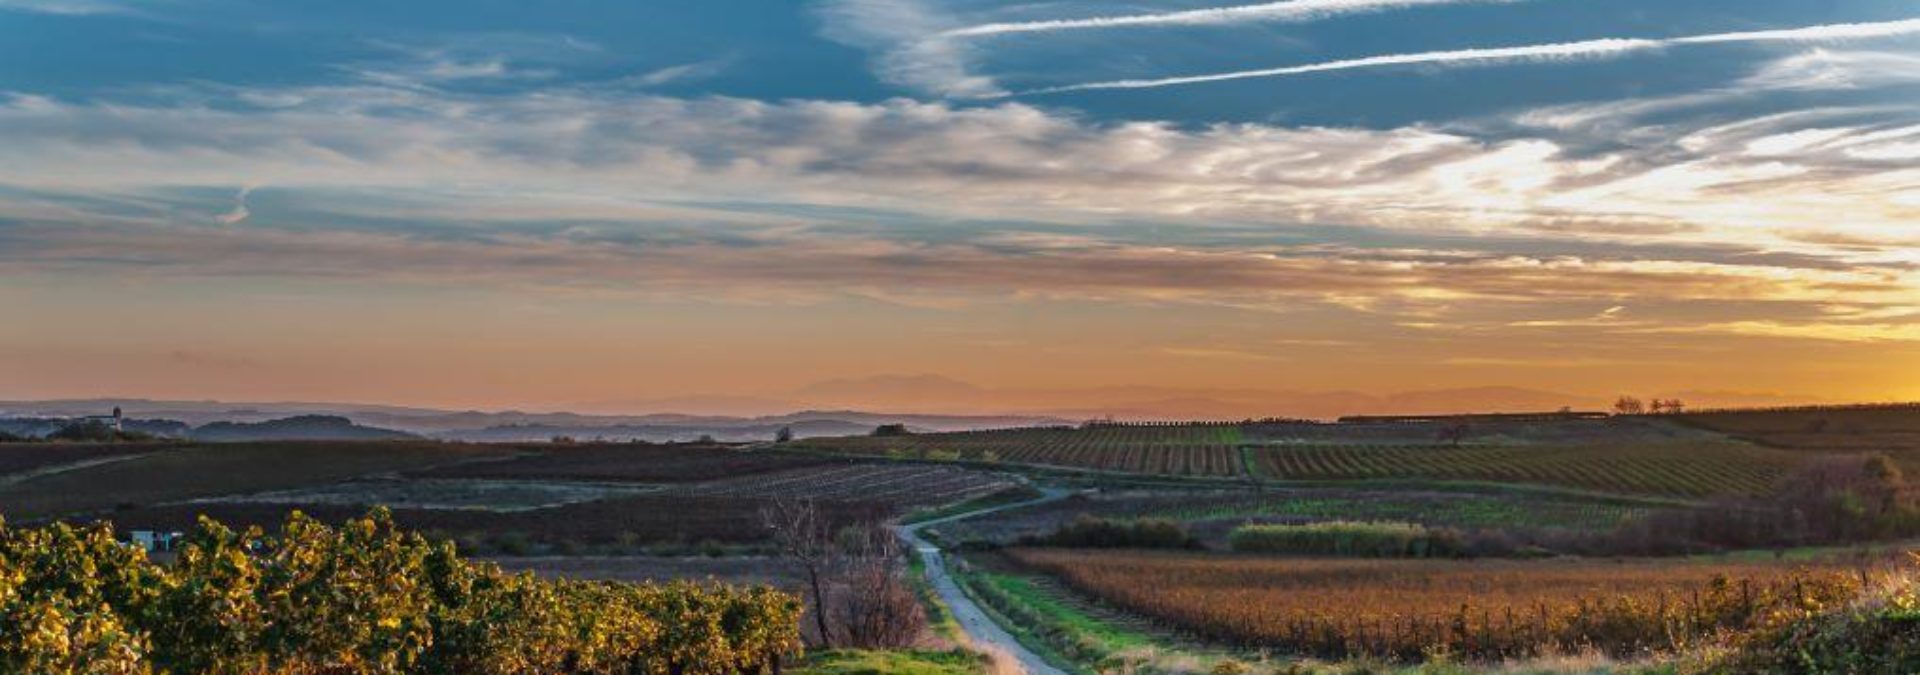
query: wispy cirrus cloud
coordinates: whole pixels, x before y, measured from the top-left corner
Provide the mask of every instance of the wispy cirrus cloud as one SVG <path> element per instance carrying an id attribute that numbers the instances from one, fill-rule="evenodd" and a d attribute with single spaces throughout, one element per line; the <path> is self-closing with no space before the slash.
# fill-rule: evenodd
<path id="1" fill-rule="evenodd" d="M 126 14 L 135 13 L 138 8 L 134 4 L 112 0 L 0 0 L 0 12 L 9 11 L 74 16 L 82 16 L 108 14 Z"/>
<path id="2" fill-rule="evenodd" d="M 1782 42 L 1811 43 L 1870 39 L 1920 34 L 1920 18 L 1885 22 L 1822 25 L 1788 29 L 1722 33 L 1670 38 L 1608 38 L 1571 42 L 1519 46 L 1449 50 L 1383 55 L 1292 66 L 1173 77 L 1117 80 L 1034 89 L 1020 94 L 1042 94 L 1092 90 L 1143 89 L 1226 81 L 1410 65 L 1462 65 L 1516 63 L 1531 63 L 1610 58 L 1680 46 L 1713 44 Z"/>
<path id="3" fill-rule="evenodd" d="M 953 19 L 922 0 L 832 0 L 819 6 L 818 11 L 823 19 L 825 36 L 832 40 L 869 51 L 873 70 L 882 80 L 939 96 L 966 98 L 995 96 L 1005 93 L 992 78 L 970 71 L 971 50 L 963 41 L 939 37 L 941 33 L 952 28 Z"/>
<path id="4" fill-rule="evenodd" d="M 733 60 L 729 58 L 720 58 L 680 64 L 659 68 L 634 76 L 630 81 L 641 86 L 652 87 L 713 77 L 725 71 Z"/>
<path id="5" fill-rule="evenodd" d="M 667 296 L 694 292 L 710 298 L 805 301 L 853 294 L 908 302 L 917 297 L 1020 297 L 1194 303 L 1251 308 L 1323 303 L 1390 313 L 1411 307 L 1480 302 L 1552 305 L 1638 295 L 1658 303 L 1715 302 L 1755 303 L 1755 311 L 1778 312 L 1779 304 L 1898 303 L 1913 293 L 1901 275 L 1871 270 L 1782 271 L 1768 266 L 1547 256 L 1466 255 L 1440 262 L 1420 253 L 1334 255 L 1324 248 L 1207 249 L 1107 244 L 1070 249 L 1032 248 L 992 237 L 970 242 L 923 242 L 886 235 L 836 236 L 769 230 L 675 237 L 635 237 L 629 228 L 575 228 L 549 233 L 501 231 L 434 234 L 174 225 L 26 223 L 0 226 L 0 269 L 15 273 L 110 273 L 132 277 L 353 279 L 443 285 L 589 290 Z M 1651 323 L 1600 320 L 1533 324 L 1543 328 L 1647 326 Z"/>
<path id="6" fill-rule="evenodd" d="M 988 23 L 949 29 L 936 34 L 936 38 L 973 38 L 1013 34 L 1138 27 L 1209 26 L 1269 22 L 1304 22 L 1345 15 L 1371 13 L 1430 6 L 1521 2 L 1525 0 L 1287 0 L 1287 1 L 1164 12 L 1117 15 L 1080 18 Z"/>
<path id="7" fill-rule="evenodd" d="M 253 185 L 243 186 L 235 195 L 233 209 L 215 217 L 215 221 L 223 225 L 235 225 L 243 222 L 251 216 L 251 211 L 248 204 L 248 198 L 255 188 Z"/>
<path id="8" fill-rule="evenodd" d="M 1502 307 L 1499 330 L 1606 332 L 1706 325 L 1657 312 L 1659 304 L 1714 301 L 1744 308 L 1711 323 L 1776 322 L 1839 335 L 1876 313 L 1920 303 L 1920 246 L 1911 230 L 1920 171 L 1894 158 L 1920 134 L 1920 118 L 1899 122 L 1902 111 L 1844 107 L 1705 121 L 1621 110 L 1606 129 L 1536 121 L 1562 114 L 1521 113 L 1538 132 L 1487 136 L 1424 125 L 1385 129 L 1101 122 L 1013 102 L 974 107 L 900 100 L 872 103 L 664 97 L 625 90 L 554 88 L 528 94 L 466 94 L 431 88 L 364 85 L 196 91 L 128 103 L 11 96 L 0 108 L 0 268 L 23 275 L 256 276 L 574 289 L 721 298 L 807 300 L 846 295 L 934 306 L 984 298 L 1062 298 L 1270 309 L 1314 305 L 1442 323 L 1464 308 Z M 229 195 L 234 185 L 274 184 L 270 204 Z M 161 186 L 200 186 L 195 205 L 153 195 Z M 1589 133 L 1609 140 L 1606 151 L 1570 151 Z M 249 228 L 213 226 L 244 208 Z M 1564 319 L 1566 302 L 1594 309 Z M 1411 243 L 1352 245 L 1378 238 Z"/>
<path id="9" fill-rule="evenodd" d="M 19 95 L 0 103 L 0 141 L 12 150 L 0 163 L 0 182 L 58 191 L 102 191 L 170 184 L 361 188 L 372 186 L 434 194 L 456 186 L 487 201 L 571 202 L 568 211 L 645 199 L 778 201 L 822 207 L 895 209 L 925 219 L 1008 219 L 1090 224 L 1118 218 L 1272 226 L 1327 223 L 1430 233 L 1521 232 L 1550 239 L 1726 245 L 1890 263 L 1912 250 L 1917 170 L 1903 159 L 1915 143 L 1918 119 L 1899 121 L 1900 111 L 1841 108 L 1690 125 L 1643 119 L 1624 107 L 1604 128 L 1587 129 L 1560 112 L 1514 116 L 1550 128 L 1490 137 L 1424 126 L 1380 130 L 1228 124 L 1187 130 L 1160 123 L 1097 123 L 1016 103 L 964 107 L 899 100 L 876 104 L 800 101 L 773 104 L 733 98 L 682 99 L 625 92 L 550 90 L 535 95 L 482 97 L 403 87 L 355 86 L 189 93 L 176 104 L 94 104 Z M 1568 151 L 1587 134 L 1613 146 L 1603 153 Z"/>

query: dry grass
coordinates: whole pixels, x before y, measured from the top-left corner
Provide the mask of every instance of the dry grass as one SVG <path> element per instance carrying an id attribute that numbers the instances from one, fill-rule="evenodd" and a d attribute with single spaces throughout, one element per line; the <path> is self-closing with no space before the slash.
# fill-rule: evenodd
<path id="1" fill-rule="evenodd" d="M 1771 614 L 1851 598 L 1860 585 L 1857 574 L 1832 565 L 1814 569 L 1770 563 L 1543 561 L 1413 561 L 1290 559 L 1203 554 L 1015 549 L 1009 555 L 1019 562 L 1111 604 L 1208 638 L 1248 646 L 1275 647 L 1337 658 L 1362 654 L 1414 660 L 1436 649 L 1479 659 L 1525 658 L 1592 647 L 1617 655 L 1674 649 L 1724 628 L 1738 630 Z"/>

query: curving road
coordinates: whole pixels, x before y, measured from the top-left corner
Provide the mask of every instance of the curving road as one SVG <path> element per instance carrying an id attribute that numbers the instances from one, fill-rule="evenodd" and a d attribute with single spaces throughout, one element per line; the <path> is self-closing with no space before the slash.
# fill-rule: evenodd
<path id="1" fill-rule="evenodd" d="M 1015 638 L 995 622 L 959 588 L 948 572 L 939 548 L 919 535 L 920 531 L 929 526 L 952 522 L 995 512 L 1059 500 L 1072 493 L 1065 490 L 1045 489 L 1040 498 L 960 514 L 909 525 L 897 526 L 896 530 L 923 559 L 928 580 L 958 622 L 972 648 L 993 655 L 1000 667 L 1017 666 L 1017 672 L 1033 675 L 1067 675 L 1063 671 L 1049 664 L 1019 643 Z"/>

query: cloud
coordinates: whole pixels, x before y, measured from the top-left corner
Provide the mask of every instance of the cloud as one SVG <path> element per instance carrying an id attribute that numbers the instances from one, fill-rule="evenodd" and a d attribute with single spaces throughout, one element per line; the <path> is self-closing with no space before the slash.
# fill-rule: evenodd
<path id="1" fill-rule="evenodd" d="M 1189 303 L 1255 308 L 1325 304 L 1394 313 L 1405 307 L 1466 302 L 1560 304 L 1640 295 L 1658 302 L 1898 304 L 1912 298 L 1912 289 L 1901 276 L 1865 270 L 1787 273 L 1764 266 L 1556 257 L 1475 256 L 1443 262 L 1396 255 L 1347 256 L 1317 247 L 1260 251 L 1105 244 L 1072 250 L 1021 247 L 1003 242 L 931 243 L 874 236 L 838 237 L 774 232 L 703 237 L 637 240 L 612 232 L 576 231 L 540 235 L 514 232 L 464 233 L 457 236 L 317 230 L 43 223 L 0 227 L 0 269 L 14 274 L 112 273 L 137 277 L 354 279 L 467 287 L 482 286 L 709 297 L 748 301 L 807 302 L 849 294 L 886 300 L 1047 298 Z"/>
<path id="2" fill-rule="evenodd" d="M 1891 321 L 1862 317 L 1920 303 L 1914 195 L 1920 169 L 1893 158 L 1920 136 L 1911 109 L 1846 106 L 1707 120 L 1622 109 L 1602 131 L 1581 122 L 1479 136 L 1466 127 L 1369 129 L 1230 124 L 1185 128 L 1160 123 L 1102 122 L 1013 102 L 967 106 L 900 100 L 871 103 L 674 98 L 618 89 L 551 88 L 524 94 L 465 94 L 430 88 L 360 84 L 276 89 L 193 89 L 126 102 L 11 96 L 0 107 L 0 272 L 25 275 L 288 277 L 786 302 L 850 296 L 928 307 L 1052 298 L 1282 310 L 1312 306 L 1397 317 L 1404 324 L 1456 325 L 1462 312 L 1498 310 L 1478 326 L 1613 333 L 1653 328 L 1706 329 L 1659 310 L 1675 303 L 1724 303 L 1742 308 L 1711 320 L 1828 327 Z M 218 227 L 205 216 L 230 206 L 198 189 L 185 199 L 167 186 L 275 185 L 275 218 L 243 228 Z M 226 215 L 236 222 L 250 215 L 244 191 Z M 1565 111 L 1519 113 L 1515 119 L 1563 119 Z M 1595 315 L 1560 319 L 1569 303 Z"/>
<path id="3" fill-rule="evenodd" d="M 1793 56 L 1777 60 L 1742 81 L 1742 88 L 1770 90 L 1798 89 L 1815 90 L 1854 89 L 1868 87 L 1879 87 L 1920 82 L 1920 54 L 1815 48 Z"/>
<path id="4" fill-rule="evenodd" d="M 0 11 L 9 11 L 74 16 L 83 16 L 109 14 L 126 14 L 135 13 L 135 9 L 127 4 L 110 0 L 0 0 Z"/>
<path id="5" fill-rule="evenodd" d="M 251 216 L 251 212 L 248 206 L 247 200 L 254 187 L 250 185 L 241 188 L 235 195 L 233 209 L 215 217 L 215 221 L 223 225 L 232 225 L 241 223 Z"/>
<path id="6" fill-rule="evenodd" d="M 1755 42 L 1819 42 L 1853 40 L 1920 34 L 1920 19 L 1872 23 L 1838 24 L 1789 29 L 1714 34 L 1661 39 L 1611 38 L 1562 43 L 1493 48 L 1481 48 L 1385 55 L 1294 66 L 1164 78 L 1119 80 L 1078 84 L 1030 90 L 1020 94 L 1039 94 L 1094 90 L 1157 88 L 1202 83 L 1406 65 L 1455 65 L 1546 62 L 1607 58 L 1677 46 Z"/>
<path id="7" fill-rule="evenodd" d="M 1627 320 L 1624 315 L 1628 308 L 1623 305 L 1614 305 L 1588 317 L 1572 319 L 1527 320 L 1510 322 L 1508 326 L 1526 328 L 1555 328 L 1589 326 L 1619 326 L 1637 323 Z"/>
<path id="8" fill-rule="evenodd" d="M 1256 22 L 1304 22 L 1344 15 L 1370 13 L 1426 6 L 1515 2 L 1523 0 L 1286 0 L 1288 1 L 1154 13 L 1033 21 L 989 23 L 950 29 L 935 35 L 940 38 L 972 38 L 1011 34 L 1134 27 L 1225 25 Z"/>
<path id="9" fill-rule="evenodd" d="M 634 83 L 646 87 L 660 86 L 675 83 L 710 78 L 718 75 L 726 69 L 732 59 L 712 59 L 704 61 L 674 65 L 653 70 L 639 75 L 632 79 Z"/>
<path id="10" fill-rule="evenodd" d="M 1546 135 L 1481 136 L 1427 126 L 1376 130 L 1240 124 L 1184 129 L 1156 123 L 1098 123 L 1017 103 L 966 107 L 901 100 L 870 104 L 812 101 L 774 103 L 722 98 L 685 99 L 612 91 L 547 90 L 534 94 L 484 97 L 398 87 L 360 86 L 191 92 L 175 103 L 92 103 L 23 96 L 0 100 L 0 183 L 59 192 L 126 193 L 157 185 L 231 185 L 240 181 L 289 187 L 435 195 L 476 219 L 630 213 L 658 209 L 661 202 L 783 203 L 890 213 L 861 220 L 902 222 L 1035 221 L 1082 227 L 1120 220 L 1271 230 L 1325 224 L 1430 234 L 1516 234 L 1548 240 L 1727 246 L 1858 262 L 1898 263 L 1914 249 L 1915 189 L 1920 170 L 1899 159 L 1920 137 L 1920 121 L 1898 109 L 1834 108 L 1692 125 L 1620 112 L 1592 131 L 1573 123 Z M 1572 153 L 1567 144 L 1591 145 L 1587 135 L 1611 145 L 1605 152 Z"/>
<path id="11" fill-rule="evenodd" d="M 940 33 L 950 28 L 951 19 L 926 6 L 919 0 L 831 0 L 819 6 L 826 38 L 868 51 L 872 56 L 872 67 L 878 77 L 889 83 L 944 97 L 971 98 L 999 96 L 1005 93 L 992 79 L 969 72 L 970 50 L 962 41 L 941 37 Z"/>
<path id="12" fill-rule="evenodd" d="M 1685 326 L 1653 328 L 1646 331 L 1656 333 L 1694 333 L 1811 340 L 1849 343 L 1920 342 L 1920 322 L 1897 323 L 1790 322 L 1775 320 L 1748 320 Z"/>

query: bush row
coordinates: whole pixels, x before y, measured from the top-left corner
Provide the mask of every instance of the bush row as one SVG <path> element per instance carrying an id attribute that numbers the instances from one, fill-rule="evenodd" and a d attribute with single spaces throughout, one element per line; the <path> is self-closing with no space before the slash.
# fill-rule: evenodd
<path id="1" fill-rule="evenodd" d="M 1048 534 L 1039 536 L 1028 535 L 1021 538 L 1018 543 L 1025 546 L 1049 546 L 1083 548 L 1139 548 L 1192 549 L 1201 547 L 1200 543 L 1188 534 L 1178 521 L 1153 518 L 1126 520 L 1107 519 L 1083 514 Z"/>
<path id="2" fill-rule="evenodd" d="M 0 672 L 63 673 L 635 673 L 651 675 L 699 675 L 761 672 L 799 648 L 799 601 L 773 589 L 678 583 L 663 585 L 544 580 L 461 559 L 451 543 L 433 544 L 416 534 L 399 531 L 384 508 L 334 528 L 295 512 L 275 537 L 254 528 L 238 532 L 203 517 L 171 566 L 155 564 L 140 550 L 117 542 L 109 525 L 8 528 L 0 522 Z"/>
<path id="3" fill-rule="evenodd" d="M 1447 530 L 1433 530 L 1414 523 L 1330 521 L 1296 525 L 1244 525 L 1233 530 L 1229 536 L 1230 547 L 1239 552 L 1350 556 L 1359 557 L 1406 558 L 1457 557 L 1463 553 L 1459 537 Z"/>

